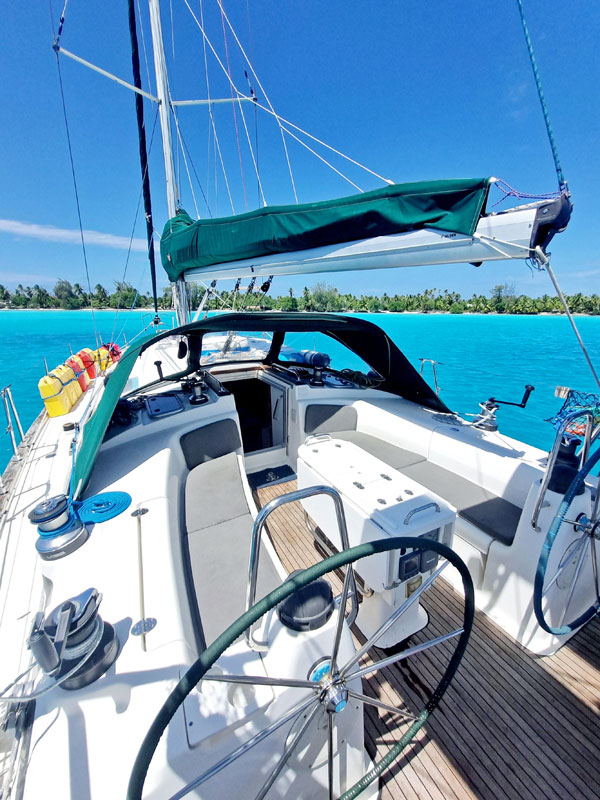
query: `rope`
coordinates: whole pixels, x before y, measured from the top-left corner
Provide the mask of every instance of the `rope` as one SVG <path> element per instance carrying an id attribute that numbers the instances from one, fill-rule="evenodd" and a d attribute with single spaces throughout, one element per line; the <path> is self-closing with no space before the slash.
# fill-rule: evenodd
<path id="1" fill-rule="evenodd" d="M 63 114 L 72 176 L 75 196 L 79 227 L 85 268 L 86 273 L 94 333 L 95 341 L 98 347 L 99 339 L 92 299 L 91 283 L 84 236 L 79 197 L 74 162 L 65 98 L 59 56 L 58 37 L 62 29 L 62 24 L 59 28 L 59 33 L 53 47 L 55 51 L 60 90 Z"/>
<path id="2" fill-rule="evenodd" d="M 573 412 L 577 410 L 585 410 L 590 409 L 594 415 L 594 425 L 600 424 L 600 395 L 595 393 L 585 392 L 569 389 L 567 396 L 563 405 L 557 414 L 545 421 L 551 423 L 557 431 L 565 419 Z M 576 435 L 582 435 L 585 430 L 585 426 L 574 421 L 567 429 L 567 432 Z"/>
<path id="3" fill-rule="evenodd" d="M 502 179 L 495 179 L 494 184 L 502 193 L 503 197 L 491 206 L 494 207 L 502 202 L 509 197 L 514 197 L 518 199 L 547 200 L 556 198 L 560 196 L 560 192 L 556 192 L 541 194 L 531 194 L 522 192 L 516 189 Z"/>
<path id="4" fill-rule="evenodd" d="M 39 687 L 28 695 L 14 695 L 10 696 L 3 693 L 0 697 L 0 703 L 14 703 L 27 702 L 39 698 L 66 681 L 70 678 L 84 666 L 94 653 L 96 648 L 101 641 L 104 631 L 104 621 L 98 616 L 92 636 L 80 645 L 77 649 L 78 653 L 84 653 L 84 657 L 79 661 L 68 671 L 63 675 L 45 686 Z M 21 677 L 31 670 L 37 664 L 33 664 L 29 669 L 22 673 Z M 16 684 L 15 680 L 7 689 Z M 71 649 L 76 651 L 75 647 Z"/>
<path id="5" fill-rule="evenodd" d="M 530 61 L 536 84 L 539 99 L 553 156 L 558 183 L 560 192 L 568 192 L 568 187 L 564 177 L 558 154 L 558 151 L 546 104 L 541 81 L 526 21 L 522 0 L 517 0 L 518 7 L 525 38 L 528 50 Z"/>

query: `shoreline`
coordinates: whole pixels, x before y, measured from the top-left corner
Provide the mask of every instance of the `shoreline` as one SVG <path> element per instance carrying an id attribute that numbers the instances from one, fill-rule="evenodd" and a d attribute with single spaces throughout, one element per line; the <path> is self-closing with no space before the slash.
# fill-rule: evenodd
<path id="1" fill-rule="evenodd" d="M 298 314 L 309 313 L 363 314 L 399 315 L 445 316 L 458 317 L 462 316 L 501 317 L 547 317 L 566 318 L 565 312 L 539 312 L 523 314 L 488 312 L 463 311 L 459 313 L 455 313 L 448 311 L 391 311 L 387 310 L 373 311 L 361 311 L 349 310 L 347 311 L 325 312 L 311 312 L 301 311 L 289 312 Z M 0 307 L 0 312 L 63 312 L 70 313 L 74 312 L 101 313 L 107 312 L 122 313 L 155 314 L 153 308 L 141 308 L 137 309 L 108 307 L 104 308 L 89 308 L 73 309 L 51 308 L 14 308 Z M 600 314 L 593 314 L 582 312 L 570 312 L 575 317 L 600 317 Z M 175 314 L 175 309 L 159 310 L 158 314 Z M 271 313 L 282 313 L 280 309 L 271 309 Z M 249 314 L 254 312 L 248 310 Z"/>

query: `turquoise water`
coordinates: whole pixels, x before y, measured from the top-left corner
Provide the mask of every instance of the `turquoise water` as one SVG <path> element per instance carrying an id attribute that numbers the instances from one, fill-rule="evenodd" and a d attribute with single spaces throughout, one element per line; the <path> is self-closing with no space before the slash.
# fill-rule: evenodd
<path id="1" fill-rule="evenodd" d="M 501 432 L 548 450 L 554 438 L 553 428 L 543 420 L 555 413 L 563 403 L 554 396 L 555 386 L 560 385 L 592 392 L 596 387 L 567 320 L 562 317 L 540 316 L 436 315 L 422 314 L 360 314 L 384 328 L 418 370 L 420 357 L 437 359 L 440 395 L 449 407 L 460 413 L 478 411 L 478 403 L 490 397 L 520 402 L 525 384 L 533 384 L 535 389 L 525 409 L 502 407 L 498 414 Z M 0 311 L 0 387 L 10 384 L 25 429 L 42 409 L 36 383 L 45 372 L 44 357 L 51 369 L 69 356 L 69 344 L 74 352 L 86 346 L 95 347 L 94 328 L 90 311 L 11 311 Z M 130 339 L 152 320 L 147 312 L 120 312 L 115 322 L 115 311 L 95 312 L 96 325 L 103 341 Z M 594 363 L 600 367 L 600 317 L 578 317 L 577 323 Z M 4 468 L 12 453 L 8 434 L 0 436 L 0 469 Z M 431 369 L 427 364 L 425 376 L 429 383 L 433 382 Z M 4 413 L 0 407 L 0 429 L 4 431 Z M 163 318 L 170 328 L 172 315 L 163 314 Z"/>

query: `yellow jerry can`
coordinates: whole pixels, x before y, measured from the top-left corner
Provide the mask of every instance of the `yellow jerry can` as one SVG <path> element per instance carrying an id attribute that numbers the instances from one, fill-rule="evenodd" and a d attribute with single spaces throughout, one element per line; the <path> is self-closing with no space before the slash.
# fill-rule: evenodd
<path id="1" fill-rule="evenodd" d="M 43 376 L 37 384 L 47 412 L 50 417 L 60 416 L 68 413 L 72 406 L 71 400 L 66 388 L 58 377 L 50 374 Z"/>
<path id="2" fill-rule="evenodd" d="M 72 406 L 76 403 L 82 393 L 81 388 L 75 377 L 74 371 L 69 367 L 62 363 L 49 373 L 51 375 L 55 375 L 60 380 L 68 394 Z"/>
<path id="3" fill-rule="evenodd" d="M 101 347 L 94 351 L 94 356 L 98 371 L 106 371 L 113 363 L 108 350 L 104 347 Z"/>

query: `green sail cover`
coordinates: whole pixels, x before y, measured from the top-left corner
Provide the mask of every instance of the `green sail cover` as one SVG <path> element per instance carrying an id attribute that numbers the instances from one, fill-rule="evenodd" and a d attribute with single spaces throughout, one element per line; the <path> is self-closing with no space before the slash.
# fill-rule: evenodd
<path id="1" fill-rule="evenodd" d="M 75 499 L 87 483 L 91 473 L 97 453 L 102 442 L 117 403 L 126 384 L 134 364 L 144 345 L 156 336 L 149 334 L 140 338 L 134 345 L 130 345 L 108 377 L 104 391 L 97 408 L 83 427 L 81 443 L 76 455 L 71 482 Z"/>
<path id="2" fill-rule="evenodd" d="M 244 259 L 302 250 L 415 230 L 428 227 L 470 236 L 474 233 L 488 194 L 490 178 L 480 179 L 460 179 L 399 184 L 349 197 L 301 205 L 268 207 L 236 216 L 195 221 L 183 210 L 166 223 L 161 240 L 161 255 L 163 266 L 173 282 L 187 270 Z"/>

